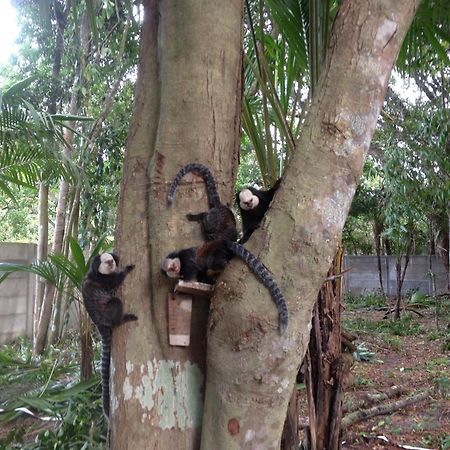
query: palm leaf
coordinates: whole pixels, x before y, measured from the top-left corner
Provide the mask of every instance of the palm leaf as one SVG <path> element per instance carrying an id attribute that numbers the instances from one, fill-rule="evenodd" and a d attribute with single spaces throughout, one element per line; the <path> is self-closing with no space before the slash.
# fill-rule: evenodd
<path id="1" fill-rule="evenodd" d="M 73 258 L 78 270 L 83 274 L 83 277 L 87 271 L 87 268 L 85 258 L 82 250 L 80 246 L 76 240 L 72 237 L 69 238 L 69 243 L 71 250 L 72 258 Z"/>
<path id="2" fill-rule="evenodd" d="M 62 289 L 64 282 L 64 278 L 63 273 L 56 268 L 50 261 L 41 261 L 39 262 L 35 262 L 30 265 L 19 264 L 11 263 L 0 263 L 0 272 L 3 272 L 3 274 L 0 278 L 0 283 L 4 281 L 5 278 L 14 272 L 25 272 L 32 273 L 41 277 L 48 281 L 52 284 L 58 289 Z"/>

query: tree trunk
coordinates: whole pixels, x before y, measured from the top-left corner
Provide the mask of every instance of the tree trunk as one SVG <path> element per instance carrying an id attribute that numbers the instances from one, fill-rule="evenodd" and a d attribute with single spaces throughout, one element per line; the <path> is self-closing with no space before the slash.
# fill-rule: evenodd
<path id="1" fill-rule="evenodd" d="M 160 263 L 167 254 L 174 250 L 198 244 L 201 240 L 199 225 L 186 220 L 185 213 L 207 210 L 205 185 L 199 178 L 186 176 L 178 191 L 172 209 L 167 208 L 167 188 L 179 168 L 186 163 L 198 161 L 208 165 L 216 177 L 222 201 L 231 200 L 237 167 L 240 138 L 241 78 L 242 68 L 242 2 L 238 0 L 227 1 L 195 0 L 187 2 L 149 0 L 144 2 L 145 11 L 135 104 L 126 151 L 120 199 L 116 241 L 122 264 L 136 263 L 136 268 L 125 281 L 122 292 L 126 310 L 138 314 L 139 320 L 116 329 L 113 334 L 111 428 L 111 449 L 138 448 L 182 449 L 199 448 L 204 393 L 206 346 L 206 324 L 209 306 L 207 300 L 194 298 L 193 304 L 190 347 L 169 347 L 168 340 L 167 299 L 171 284 L 161 274 Z"/>
<path id="2" fill-rule="evenodd" d="M 382 103 L 393 63 L 419 2 L 395 1 L 343 1 L 334 25 L 327 60 L 298 145 L 299 151 L 291 159 L 284 178 L 262 227 L 253 234 L 246 246 L 270 268 L 288 300 L 290 313 L 290 324 L 286 336 L 279 336 L 277 329 L 278 318 L 269 296 L 256 279 L 237 261 L 232 261 L 216 286 L 210 315 L 208 341 L 208 373 L 202 435 L 202 449 L 278 448 L 287 406 L 297 371 L 307 346 L 312 308 L 326 273 L 332 262 Z"/>
<path id="3" fill-rule="evenodd" d="M 80 67 L 79 72 L 76 76 L 73 83 L 68 113 L 75 116 L 78 112 L 78 94 L 81 90 L 85 82 L 84 72 L 89 54 L 91 33 L 87 11 L 85 11 L 80 21 L 80 43 L 81 50 L 78 63 Z M 63 249 L 63 244 L 66 227 L 67 204 L 70 186 L 67 181 L 61 179 L 57 207 L 55 217 L 55 225 L 54 238 L 52 248 L 52 253 L 60 253 Z M 48 284 L 47 291 L 48 301 L 53 304 L 51 326 L 49 332 L 49 343 L 55 343 L 59 336 L 60 332 L 61 307 L 62 297 L 61 293 L 55 293 L 55 287 Z M 72 156 L 72 146 L 74 135 L 74 123 L 70 122 L 64 134 L 68 146 L 63 149 L 64 157 L 70 160 Z"/>
<path id="4" fill-rule="evenodd" d="M 298 429 L 299 412 L 298 403 L 298 395 L 297 386 L 295 385 L 289 402 L 288 409 L 286 417 L 283 428 L 283 433 L 282 433 L 280 450 L 298 450 L 300 441 L 299 442 Z"/>
<path id="5" fill-rule="evenodd" d="M 383 283 L 383 273 L 381 259 L 381 235 L 383 228 L 383 224 L 376 221 L 373 228 L 374 230 L 374 234 L 375 246 L 377 258 L 377 266 L 379 277 L 381 294 L 382 294 L 384 300 L 386 300 L 386 296 Z"/>
<path id="6" fill-rule="evenodd" d="M 48 254 L 48 196 L 49 188 L 42 182 L 39 187 L 39 201 L 38 220 L 39 226 L 37 252 L 37 261 L 46 261 Z M 45 336 L 42 335 L 42 330 L 40 326 L 40 318 L 45 290 L 46 281 L 37 275 L 35 293 L 33 321 L 33 353 L 37 354 L 41 352 L 45 344 Z M 47 329 L 46 327 L 45 332 L 46 334 Z"/>
<path id="7" fill-rule="evenodd" d="M 397 257 L 396 266 L 396 287 L 397 285 L 396 294 L 396 304 L 395 308 L 394 319 L 396 320 L 400 319 L 401 311 L 401 303 L 402 297 L 401 293 L 407 268 L 409 264 L 411 252 L 413 247 L 414 242 L 413 235 L 411 234 L 406 251 L 405 258 L 405 263 L 402 271 L 402 257 L 401 255 Z"/>
<path id="8" fill-rule="evenodd" d="M 210 166 L 216 175 L 222 199 L 230 199 L 236 170 L 240 126 L 242 2 L 198 1 L 186 2 L 145 0 L 145 11 L 136 98 L 125 159 L 118 218 L 117 242 L 122 264 L 137 264 L 121 291 L 126 310 L 137 314 L 140 321 L 122 326 L 113 332 L 111 431 L 111 447 L 116 449 L 137 448 L 198 448 L 201 438 L 202 449 L 278 448 L 288 402 L 299 365 L 307 347 L 312 306 L 332 260 L 358 180 L 397 52 L 419 1 L 344 1 L 336 21 L 329 54 L 298 148 L 263 226 L 249 240 L 248 247 L 269 266 L 289 302 L 290 324 L 285 337 L 278 334 L 278 316 L 268 293 L 240 262 L 233 260 L 216 285 L 208 327 L 208 374 L 202 423 L 202 410 L 205 367 L 207 301 L 194 299 L 191 345 L 185 349 L 168 347 L 167 310 L 168 282 L 160 275 L 159 264 L 168 252 L 200 242 L 199 227 L 186 221 L 184 214 L 207 208 L 204 184 L 189 176 L 181 187 L 171 210 L 166 207 L 166 189 L 180 165 L 197 160 Z"/>
<path id="9" fill-rule="evenodd" d="M 319 293 L 313 317 L 311 336 L 308 351 L 310 356 L 307 360 L 306 380 L 309 408 L 311 450 L 317 450 L 323 449 L 334 450 L 340 449 L 340 424 L 342 412 L 342 395 L 344 378 L 341 339 L 341 306 L 343 298 L 342 281 L 339 275 L 342 270 L 343 252 L 341 247 L 337 253 L 332 267 L 327 274 L 330 280 L 324 283 Z"/>
<path id="10" fill-rule="evenodd" d="M 51 93 L 50 94 L 48 110 L 49 114 L 56 114 L 57 109 L 56 107 L 57 101 L 60 96 L 60 82 L 59 82 L 63 49 L 64 47 L 64 31 L 67 23 L 66 18 L 71 6 L 71 0 L 67 0 L 65 9 L 62 11 L 62 5 L 58 2 L 53 2 L 54 14 L 56 21 L 56 39 L 53 59 Z M 34 333 L 33 348 L 33 354 L 41 354 L 46 345 L 49 326 L 51 318 L 53 295 L 47 294 L 51 286 L 44 281 L 38 279 L 35 303 L 35 317 L 39 317 L 37 328 Z M 38 261 L 46 261 L 48 254 L 48 187 L 41 183 L 39 193 L 40 209 L 46 204 L 46 212 L 40 211 L 39 216 Z M 47 199 L 42 198 L 45 194 Z"/>

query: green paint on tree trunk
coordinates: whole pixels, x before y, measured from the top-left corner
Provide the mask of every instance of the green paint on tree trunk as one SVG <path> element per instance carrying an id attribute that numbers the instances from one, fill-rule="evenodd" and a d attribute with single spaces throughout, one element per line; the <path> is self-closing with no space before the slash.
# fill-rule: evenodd
<path id="1" fill-rule="evenodd" d="M 123 396 L 126 401 L 138 401 L 142 409 L 141 423 L 150 421 L 152 425 L 164 429 L 170 429 L 174 428 L 184 430 L 201 426 L 203 398 L 202 389 L 204 378 L 198 366 L 189 362 L 183 363 L 170 360 L 154 360 L 138 367 L 127 361 L 126 368 L 127 373 L 123 385 Z"/>

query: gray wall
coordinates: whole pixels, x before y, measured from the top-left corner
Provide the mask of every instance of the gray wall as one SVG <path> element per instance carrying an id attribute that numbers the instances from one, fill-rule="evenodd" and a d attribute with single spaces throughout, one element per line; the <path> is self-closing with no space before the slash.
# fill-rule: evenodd
<path id="1" fill-rule="evenodd" d="M 435 273 L 436 287 L 437 294 L 447 292 L 447 277 L 445 269 L 441 259 L 434 256 L 430 257 L 426 255 L 415 255 L 411 257 L 406 273 L 402 289 L 402 294 L 417 290 L 426 294 L 432 295 L 431 277 L 427 274 L 431 271 Z M 380 290 L 380 287 L 376 256 L 356 256 L 346 255 L 344 258 L 344 265 L 345 269 L 350 269 L 344 276 L 344 286 L 345 292 L 349 292 L 353 294 L 361 294 L 373 291 Z M 396 261 L 396 256 L 383 256 L 381 259 L 382 265 L 383 283 L 386 294 L 392 296 L 396 295 L 396 271 L 395 267 Z"/>
<path id="2" fill-rule="evenodd" d="M 31 274 L 22 272 L 18 272 L 10 274 L 0 285 L 0 344 L 4 343 L 13 338 L 19 336 L 32 336 L 34 298 L 35 276 Z M 36 244 L 10 243 L 0 243 L 0 262 L 29 264 L 36 259 Z"/>

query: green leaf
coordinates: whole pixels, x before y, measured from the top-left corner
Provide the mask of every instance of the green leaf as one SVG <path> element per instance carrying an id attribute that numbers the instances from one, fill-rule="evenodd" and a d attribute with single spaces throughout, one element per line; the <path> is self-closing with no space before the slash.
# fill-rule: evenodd
<path id="1" fill-rule="evenodd" d="M 69 240 L 72 256 L 77 266 L 79 271 L 84 275 L 87 271 L 86 263 L 83 252 L 80 246 L 76 240 L 72 237 L 70 237 Z"/>
<path id="2" fill-rule="evenodd" d="M 37 81 L 35 80 L 39 79 L 39 75 L 34 75 L 29 77 L 14 84 L 4 91 L 4 97 L 10 97 L 16 94 L 21 94 L 24 90 L 26 88 L 30 86 L 32 82 Z"/>

